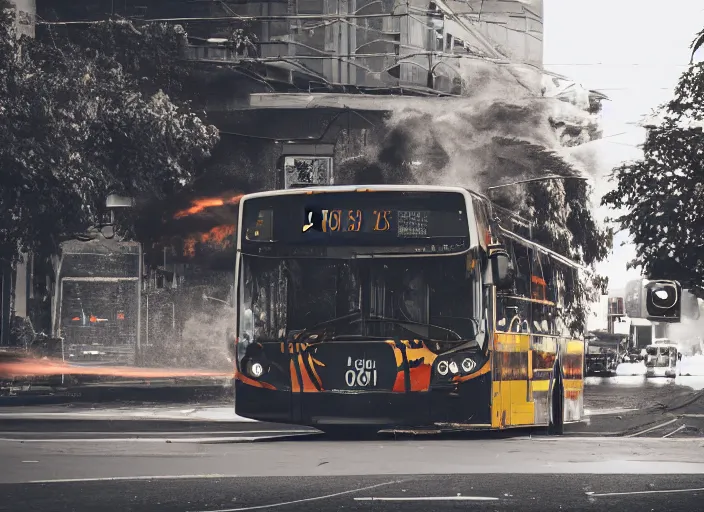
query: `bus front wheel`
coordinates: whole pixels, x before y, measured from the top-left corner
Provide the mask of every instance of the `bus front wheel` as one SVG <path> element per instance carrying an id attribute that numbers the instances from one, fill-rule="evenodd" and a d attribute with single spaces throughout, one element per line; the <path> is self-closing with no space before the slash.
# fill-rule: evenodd
<path id="1" fill-rule="evenodd" d="M 551 396 L 550 419 L 548 430 L 549 435 L 564 435 L 564 390 L 560 371 L 557 368 Z"/>

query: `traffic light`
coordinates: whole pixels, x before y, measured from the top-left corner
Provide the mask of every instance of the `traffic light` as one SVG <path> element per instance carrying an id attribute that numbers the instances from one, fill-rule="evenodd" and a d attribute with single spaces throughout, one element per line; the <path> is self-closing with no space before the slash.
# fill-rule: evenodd
<path id="1" fill-rule="evenodd" d="M 662 322 L 680 322 L 682 299 L 682 288 L 678 281 L 662 280 L 656 281 L 650 281 L 645 284 L 646 299 L 645 304 L 647 312 L 647 319 Z"/>
<path id="2" fill-rule="evenodd" d="M 627 282 L 624 299 L 625 313 L 631 318 L 642 318 L 657 322 L 677 323 L 681 321 L 683 298 L 683 291 L 679 282 L 671 280 L 654 280 L 650 281 L 642 279 Z"/>

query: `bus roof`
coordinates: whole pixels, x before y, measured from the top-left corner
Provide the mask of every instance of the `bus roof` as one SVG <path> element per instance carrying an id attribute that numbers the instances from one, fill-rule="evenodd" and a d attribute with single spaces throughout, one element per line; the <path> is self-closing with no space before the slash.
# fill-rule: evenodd
<path id="1" fill-rule="evenodd" d="M 372 192 L 376 191 L 421 192 L 453 192 L 462 194 L 468 199 L 473 196 L 486 201 L 494 208 L 499 208 L 495 205 L 484 195 L 467 188 L 455 186 L 421 185 L 393 185 L 383 184 L 361 185 L 337 185 L 304 187 L 289 189 L 279 189 L 248 194 L 244 195 L 240 201 L 240 206 L 249 199 L 278 196 L 293 195 L 334 193 L 345 192 Z M 531 247 L 535 250 L 553 258 L 563 264 L 574 269 L 584 269 L 584 266 L 560 254 L 532 241 L 528 240 L 505 228 L 499 227 L 502 234 L 518 242 Z M 516 215 L 517 219 L 526 220 Z"/>
<path id="2" fill-rule="evenodd" d="M 294 195 L 324 193 L 351 192 L 386 191 L 429 192 L 455 192 L 465 195 L 476 194 L 462 187 L 450 186 L 424 185 L 378 185 L 338 185 L 322 186 L 302 187 L 298 188 L 273 190 L 247 194 L 242 197 L 241 202 L 255 198 L 285 195 Z"/>

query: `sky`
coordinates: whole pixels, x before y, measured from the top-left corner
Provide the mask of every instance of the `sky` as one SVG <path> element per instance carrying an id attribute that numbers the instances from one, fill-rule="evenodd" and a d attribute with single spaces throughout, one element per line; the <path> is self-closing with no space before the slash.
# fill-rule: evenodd
<path id="1" fill-rule="evenodd" d="M 603 139 L 592 143 L 599 162 L 599 171 L 604 177 L 621 162 L 639 158 L 642 154 L 638 147 L 644 141 L 645 131 L 636 125 L 643 116 L 672 97 L 675 84 L 690 60 L 690 44 L 697 32 L 704 28 L 704 0 L 544 0 L 544 61 L 545 69 L 567 76 L 588 88 L 600 90 L 611 99 L 604 103 L 602 115 Z M 611 290 L 622 289 L 627 281 L 639 277 L 638 270 L 626 271 L 626 264 L 635 254 L 634 247 L 628 243 L 628 234 L 621 232 L 615 236 L 613 254 L 597 268 L 601 273 L 608 276 Z M 596 202 L 612 186 L 605 178 L 596 181 Z M 611 213 L 601 206 L 597 213 L 602 219 Z M 704 58 L 704 52 L 700 51 L 696 58 Z"/>

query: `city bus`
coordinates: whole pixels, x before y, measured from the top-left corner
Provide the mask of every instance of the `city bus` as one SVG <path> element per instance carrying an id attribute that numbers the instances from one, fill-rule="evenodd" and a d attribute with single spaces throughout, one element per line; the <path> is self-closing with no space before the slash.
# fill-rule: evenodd
<path id="1" fill-rule="evenodd" d="M 558 435 L 566 423 L 581 420 L 583 412 L 584 339 L 569 333 L 563 317 L 566 288 L 575 286 L 579 265 L 498 223 L 492 203 L 481 195 L 459 187 L 374 185 L 304 188 L 255 193 L 242 197 L 239 210 L 235 284 L 238 318 L 233 340 L 235 405 L 237 415 L 257 420 L 312 426 L 325 432 L 351 428 L 380 430 L 395 429 L 469 430 L 545 426 Z"/>

